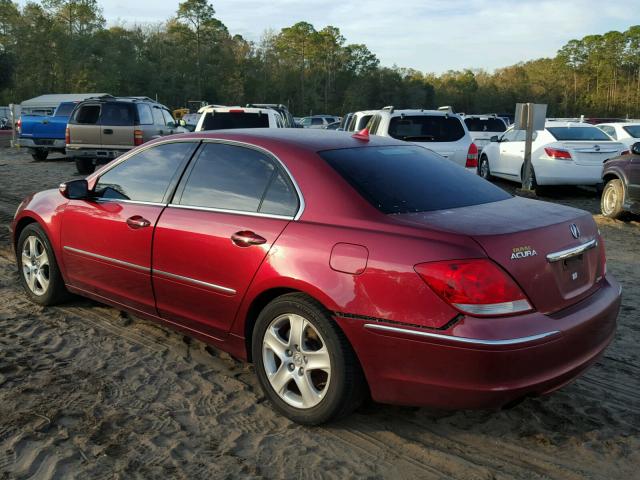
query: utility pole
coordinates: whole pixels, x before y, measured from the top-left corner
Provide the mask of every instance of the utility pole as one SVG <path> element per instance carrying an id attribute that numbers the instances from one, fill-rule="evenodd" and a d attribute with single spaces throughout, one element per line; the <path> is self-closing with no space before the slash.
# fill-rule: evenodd
<path id="1" fill-rule="evenodd" d="M 533 189 L 533 173 L 531 161 L 531 155 L 534 127 L 534 103 L 525 103 L 523 110 L 523 117 L 526 121 L 525 127 L 526 135 L 525 139 L 524 158 L 522 181 L 522 190 L 530 193 Z"/>

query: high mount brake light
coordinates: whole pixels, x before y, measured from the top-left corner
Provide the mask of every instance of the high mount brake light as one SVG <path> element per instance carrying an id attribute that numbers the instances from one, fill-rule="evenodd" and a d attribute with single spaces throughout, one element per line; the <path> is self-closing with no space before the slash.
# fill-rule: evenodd
<path id="1" fill-rule="evenodd" d="M 572 158 L 570 152 L 561 149 L 557 149 L 549 147 L 545 147 L 544 149 L 547 155 L 553 159 L 566 160 L 571 160 Z"/>
<path id="2" fill-rule="evenodd" d="M 466 160 L 466 165 L 464 165 L 468 168 L 474 168 L 478 166 L 478 150 L 477 146 L 473 143 L 471 143 L 469 147 Z"/>
<path id="3" fill-rule="evenodd" d="M 492 261 L 488 259 L 469 259 L 467 260 L 453 260 L 418 264 L 414 267 L 416 271 L 432 290 L 442 299 L 461 312 L 474 316 L 498 316 L 511 315 L 531 311 L 532 307 L 523 291 L 508 274 Z"/>

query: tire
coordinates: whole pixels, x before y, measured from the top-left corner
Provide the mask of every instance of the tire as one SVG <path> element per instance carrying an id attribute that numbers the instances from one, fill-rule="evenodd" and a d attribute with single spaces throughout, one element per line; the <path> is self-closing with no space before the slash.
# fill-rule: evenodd
<path id="1" fill-rule="evenodd" d="M 486 155 L 482 155 L 480 159 L 478 170 L 479 175 L 486 180 L 492 180 L 493 178 L 490 171 L 490 167 L 488 159 Z"/>
<path id="2" fill-rule="evenodd" d="M 252 352 L 258 379 L 264 393 L 276 410 L 295 422 L 306 425 L 317 425 L 347 415 L 360 406 L 366 395 L 366 383 L 358 360 L 346 337 L 320 303 L 303 294 L 294 293 L 280 296 L 267 305 L 258 316 L 252 337 Z M 302 341 L 291 339 L 292 328 L 302 333 L 294 336 Z M 314 358 L 318 368 L 309 367 Z"/>
<path id="3" fill-rule="evenodd" d="M 624 202 L 624 185 L 620 179 L 612 179 L 607 182 L 602 193 L 601 200 L 601 212 L 603 216 L 614 219 L 620 218 L 624 212 L 623 206 Z"/>
<path id="4" fill-rule="evenodd" d="M 35 149 L 37 150 L 32 150 L 32 158 L 36 161 L 45 161 L 47 158 L 49 153 L 48 150 L 42 149 Z"/>
<path id="5" fill-rule="evenodd" d="M 93 162 L 93 159 L 81 158 L 76 158 L 75 162 L 78 173 L 82 175 L 88 175 L 94 172 L 96 167 Z"/>
<path id="6" fill-rule="evenodd" d="M 31 223 L 24 228 L 19 237 L 16 253 L 18 268 L 22 285 L 31 301 L 40 305 L 54 305 L 67 300 L 70 296 L 66 289 L 48 238 L 41 227 L 36 223 Z"/>

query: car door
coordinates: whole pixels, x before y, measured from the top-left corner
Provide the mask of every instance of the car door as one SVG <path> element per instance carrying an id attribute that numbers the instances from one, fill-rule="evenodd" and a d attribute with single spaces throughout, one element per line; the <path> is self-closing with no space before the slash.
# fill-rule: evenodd
<path id="1" fill-rule="evenodd" d="M 167 201 L 171 189 L 176 183 L 196 144 L 192 142 L 177 142 L 152 146 L 128 157 L 100 175 L 92 189 L 92 196 L 86 200 L 72 200 L 67 204 L 62 219 L 61 240 L 63 260 L 68 282 L 72 286 L 146 313 L 155 313 L 155 303 L 151 283 L 151 249 L 154 227 Z"/>
<path id="2" fill-rule="evenodd" d="M 628 187 L 629 198 L 632 203 L 636 202 L 640 202 L 640 155 L 633 155 L 633 157 L 627 165 Z"/>
<path id="3" fill-rule="evenodd" d="M 153 281 L 159 314 L 164 318 L 189 328 L 220 338 L 228 332 L 244 294 L 257 270 L 277 238 L 290 220 L 296 215 L 300 202 L 293 183 L 275 158 L 261 150 L 223 143 L 204 143 L 184 175 L 173 200 L 162 214 L 155 231 L 153 254 Z"/>
<path id="4" fill-rule="evenodd" d="M 509 149 L 507 145 L 515 140 L 516 132 L 514 129 L 509 129 L 501 136 L 495 148 L 494 155 L 490 155 L 490 168 L 493 173 L 500 174 L 504 174 L 506 170 L 506 154 Z M 491 154 L 491 150 L 487 150 L 487 154 Z M 502 155 L 504 150 L 504 156 Z"/>
<path id="5" fill-rule="evenodd" d="M 525 138 L 526 132 L 523 130 L 513 130 L 514 136 L 512 137 L 512 141 L 501 143 L 500 154 L 502 165 L 502 172 L 510 177 L 515 177 L 519 178 L 520 172 L 524 157 Z"/>

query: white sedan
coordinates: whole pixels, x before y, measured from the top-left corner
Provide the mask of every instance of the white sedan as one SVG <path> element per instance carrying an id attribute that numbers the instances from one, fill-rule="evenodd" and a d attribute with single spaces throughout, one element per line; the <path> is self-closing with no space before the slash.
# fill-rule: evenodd
<path id="1" fill-rule="evenodd" d="M 609 123 L 596 125 L 613 139 L 619 141 L 629 148 L 633 144 L 640 141 L 640 123 L 616 122 L 618 123 Z"/>
<path id="2" fill-rule="evenodd" d="M 534 140 L 532 146 L 532 163 L 534 174 L 534 185 L 596 185 L 602 182 L 601 176 L 604 161 L 619 155 L 627 149 L 622 143 L 614 141 L 600 129 L 590 124 L 574 122 L 547 121 L 544 130 L 534 132 Z M 492 137 L 491 142 L 483 149 L 479 162 L 478 173 L 487 180 L 494 176 L 514 181 L 521 182 L 524 162 L 525 132 L 512 127 L 501 136 Z"/>

